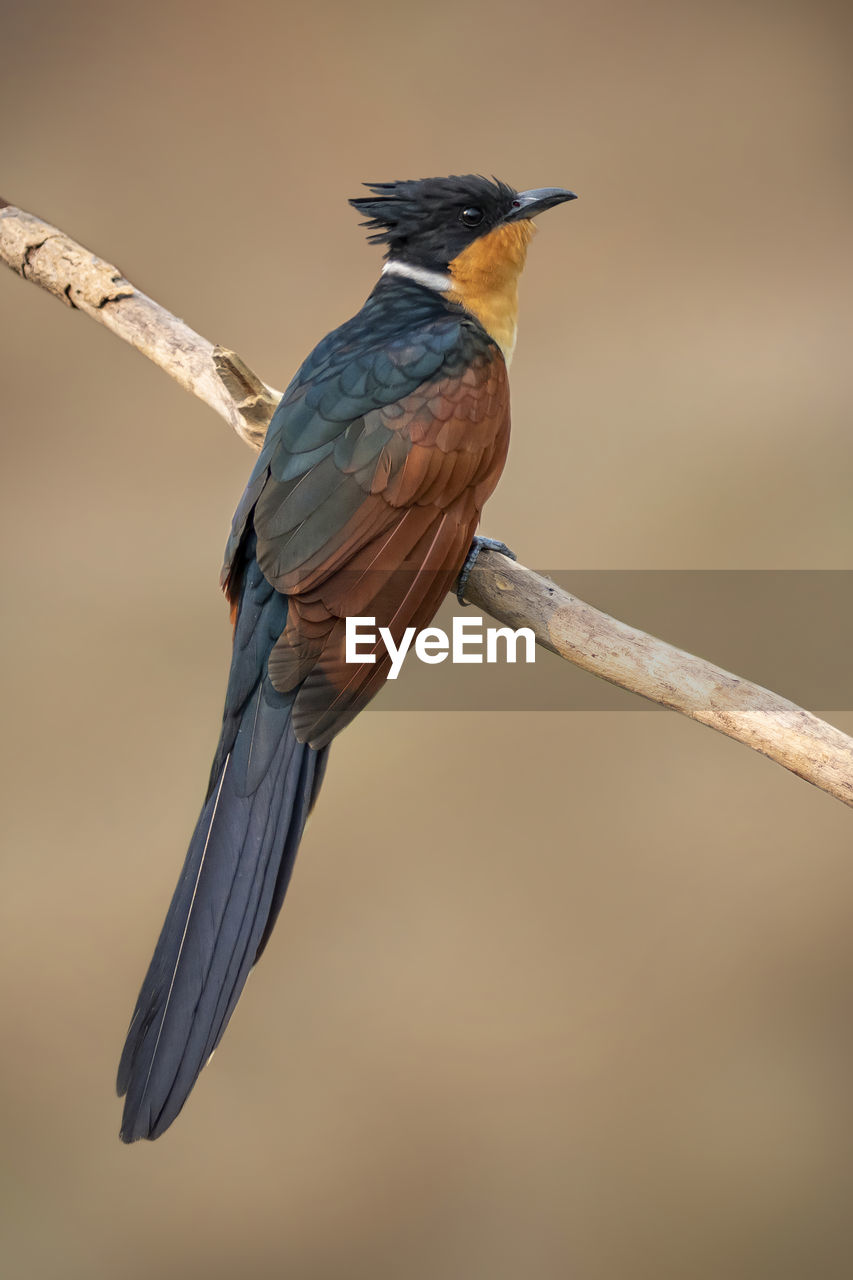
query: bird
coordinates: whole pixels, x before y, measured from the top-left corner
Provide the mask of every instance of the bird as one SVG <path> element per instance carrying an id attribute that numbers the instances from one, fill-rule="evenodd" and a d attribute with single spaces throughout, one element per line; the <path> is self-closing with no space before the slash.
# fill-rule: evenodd
<path id="1" fill-rule="evenodd" d="M 516 189 L 496 179 L 469 175 L 363 184 L 369 193 L 348 202 L 364 217 L 369 241 L 385 248 L 379 279 L 358 313 L 318 342 L 283 393 L 231 525 L 221 582 L 232 613 L 233 649 L 220 736 L 201 813 L 129 1026 L 116 1085 L 124 1101 L 120 1136 L 123 1142 L 158 1138 L 173 1123 L 221 1038 L 251 970 L 264 950 L 285 897 L 303 830 L 322 784 L 331 740 L 372 698 L 387 677 L 390 659 L 377 648 L 372 662 L 346 663 L 345 618 L 371 615 L 399 641 L 406 627 L 425 628 L 454 582 L 461 601 L 468 572 L 483 546 L 504 545 L 475 535 L 482 509 L 504 467 L 510 432 L 508 369 L 516 342 L 518 284 L 537 215 L 576 196 L 565 188 Z"/>

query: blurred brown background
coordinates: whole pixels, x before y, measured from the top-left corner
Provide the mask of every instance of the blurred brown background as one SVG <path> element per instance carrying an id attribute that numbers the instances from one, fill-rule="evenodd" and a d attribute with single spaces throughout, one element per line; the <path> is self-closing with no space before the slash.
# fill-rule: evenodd
<path id="1" fill-rule="evenodd" d="M 775 766 L 675 715 L 614 713 L 368 713 L 338 741 L 277 935 L 247 990 L 222 1046 L 176 1126 L 157 1144 L 120 1147 L 112 1079 L 126 1024 L 197 813 L 217 730 L 230 636 L 216 580 L 226 529 L 252 459 L 216 417 L 104 331 L 7 273 L 0 277 L 3 525 L 3 865 L 0 897 L 3 1271 L 11 1277 L 399 1278 L 846 1277 L 853 1274 L 853 814 Z M 279 387 L 318 338 L 359 306 L 379 266 L 345 202 L 364 180 L 482 170 L 521 186 L 570 184 L 582 199 L 544 217 L 524 281 L 510 463 L 484 523 L 532 564 L 569 568 L 851 568 L 850 29 L 842 4 L 569 2 L 384 4 L 2 4 L 0 193 L 78 237 L 209 337 L 232 346 Z"/>

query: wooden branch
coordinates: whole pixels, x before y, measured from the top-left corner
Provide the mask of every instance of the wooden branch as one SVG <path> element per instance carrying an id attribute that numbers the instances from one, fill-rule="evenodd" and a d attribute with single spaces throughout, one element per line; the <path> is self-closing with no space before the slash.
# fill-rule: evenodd
<path id="1" fill-rule="evenodd" d="M 853 805 L 853 739 L 807 711 L 776 694 L 615 619 L 555 586 L 553 582 L 494 552 L 482 552 L 471 573 L 465 598 L 511 627 L 531 626 L 540 645 L 596 676 L 688 716 L 756 750 L 849 805 Z"/>
<path id="2" fill-rule="evenodd" d="M 260 449 L 270 417 L 281 395 L 261 382 L 234 353 L 215 346 L 132 285 L 116 267 L 100 259 L 53 226 L 0 200 L 0 259 L 25 279 L 31 280 L 73 308 L 84 312 L 148 357 L 186 389 L 207 403 L 253 448 Z"/>
<path id="3" fill-rule="evenodd" d="M 500 622 L 513 627 L 530 626 L 541 645 L 595 675 L 688 716 L 756 750 L 849 805 L 853 805 L 853 739 L 786 699 L 616 620 L 556 587 L 548 580 L 494 552 L 483 552 L 471 573 L 466 598 Z M 19 274 L 111 329 L 216 411 L 253 449 L 259 449 L 279 394 L 264 384 L 234 353 L 213 345 L 133 286 L 118 271 L 45 222 L 0 200 L 0 259 Z"/>

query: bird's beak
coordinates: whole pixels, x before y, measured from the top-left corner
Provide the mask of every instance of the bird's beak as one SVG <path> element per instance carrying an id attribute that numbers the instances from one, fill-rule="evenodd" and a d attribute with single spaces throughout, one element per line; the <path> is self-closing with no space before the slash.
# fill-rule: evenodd
<path id="1" fill-rule="evenodd" d="M 541 188 L 527 190 L 519 193 L 513 202 L 512 208 L 504 221 L 512 221 L 531 218 L 557 205 L 577 198 L 575 193 L 566 189 L 554 188 Z"/>

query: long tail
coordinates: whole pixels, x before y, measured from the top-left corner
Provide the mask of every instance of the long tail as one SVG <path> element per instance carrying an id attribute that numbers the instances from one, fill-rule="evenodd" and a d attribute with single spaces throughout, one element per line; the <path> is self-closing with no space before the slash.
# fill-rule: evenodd
<path id="1" fill-rule="evenodd" d="M 234 650 L 222 732 L 205 804 L 189 845 L 186 860 L 132 1018 L 118 1072 L 118 1093 L 126 1095 L 121 1133 L 123 1142 L 158 1137 L 178 1115 L 200 1072 L 220 1040 L 251 969 L 265 945 L 285 895 L 304 825 L 322 780 L 328 748 L 316 750 L 296 741 L 290 721 L 294 694 L 281 695 L 273 689 L 265 672 L 269 653 L 286 620 L 287 601 L 269 588 L 252 557 L 247 564 L 235 629 Z"/>

